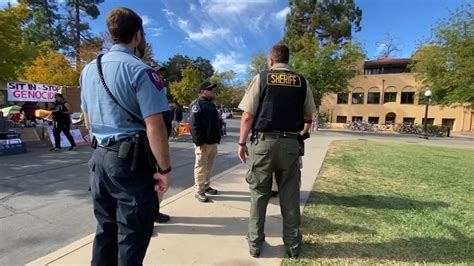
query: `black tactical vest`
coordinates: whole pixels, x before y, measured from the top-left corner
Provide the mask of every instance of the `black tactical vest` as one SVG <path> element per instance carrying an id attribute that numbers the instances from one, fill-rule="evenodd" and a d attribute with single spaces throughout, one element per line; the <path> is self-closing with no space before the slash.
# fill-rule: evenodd
<path id="1" fill-rule="evenodd" d="M 261 71 L 260 76 L 261 88 L 259 106 L 252 129 L 261 132 L 281 131 L 284 132 L 300 132 L 304 126 L 304 104 L 306 97 L 307 84 L 305 78 L 290 71 L 284 70 Z"/>

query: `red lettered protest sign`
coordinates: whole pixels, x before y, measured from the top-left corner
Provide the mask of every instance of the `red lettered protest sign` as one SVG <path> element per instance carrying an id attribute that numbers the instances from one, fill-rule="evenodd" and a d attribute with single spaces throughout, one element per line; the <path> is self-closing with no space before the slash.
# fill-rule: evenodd
<path id="1" fill-rule="evenodd" d="M 8 101 L 14 102 L 18 101 L 45 102 L 53 102 L 55 99 L 55 94 L 62 92 L 62 87 L 57 85 L 50 85 L 33 83 L 19 82 L 8 82 L 7 85 L 8 97 Z"/>

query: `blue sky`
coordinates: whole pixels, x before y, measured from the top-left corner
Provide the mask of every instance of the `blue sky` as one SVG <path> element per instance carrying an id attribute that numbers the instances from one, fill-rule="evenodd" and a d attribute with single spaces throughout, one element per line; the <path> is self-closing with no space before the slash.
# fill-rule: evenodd
<path id="1" fill-rule="evenodd" d="M 129 7 L 141 15 L 144 21 L 147 41 L 152 44 L 155 58 L 162 62 L 176 54 L 187 55 L 194 58 L 200 56 L 209 59 L 217 71 L 222 71 L 232 70 L 238 73 L 238 77 L 243 78 L 245 74 L 246 68 L 255 52 L 262 51 L 267 52 L 271 46 L 282 38 L 284 29 L 285 17 L 289 11 L 288 0 L 151 0 L 107 0 L 99 6 L 102 15 L 97 19 L 89 21 L 94 34 L 106 31 L 105 16 L 114 7 L 122 6 Z M 379 53 L 381 48 L 379 42 L 384 39 L 386 33 L 390 33 L 394 38 L 397 45 L 401 50 L 396 56 L 401 57 L 408 57 L 415 51 L 417 44 L 430 36 L 430 29 L 437 21 L 448 17 L 449 12 L 469 2 L 468 0 L 356 0 L 356 4 L 362 9 L 362 31 L 355 34 L 355 39 L 362 44 L 368 58 L 372 59 Z M 12 0 L 0 0 L 0 9 L 5 6 L 7 2 L 16 2 Z"/>

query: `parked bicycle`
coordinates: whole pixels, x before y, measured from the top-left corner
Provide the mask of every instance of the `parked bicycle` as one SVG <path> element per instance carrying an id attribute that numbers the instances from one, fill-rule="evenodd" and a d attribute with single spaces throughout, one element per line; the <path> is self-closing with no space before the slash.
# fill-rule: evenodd
<path id="1" fill-rule="evenodd" d="M 422 129 L 419 125 L 412 123 L 402 123 L 398 128 L 398 132 L 402 134 L 420 134 L 422 133 Z"/>
<path id="2" fill-rule="evenodd" d="M 364 121 L 356 121 L 350 122 L 350 121 L 345 124 L 344 123 L 344 128 L 352 130 L 365 131 L 374 131 L 375 129 L 375 125 L 374 127 L 373 123 L 368 123 Z"/>

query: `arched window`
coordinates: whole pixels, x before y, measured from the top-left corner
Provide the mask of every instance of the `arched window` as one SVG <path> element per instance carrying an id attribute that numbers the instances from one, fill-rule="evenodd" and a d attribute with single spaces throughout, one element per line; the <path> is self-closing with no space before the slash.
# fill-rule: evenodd
<path id="1" fill-rule="evenodd" d="M 386 114 L 385 119 L 385 123 L 388 124 L 395 124 L 396 118 L 396 114 L 394 112 L 390 112 Z"/>
<path id="2" fill-rule="evenodd" d="M 368 89 L 367 104 L 379 104 L 380 102 L 380 89 L 377 87 L 372 87 Z"/>
<path id="3" fill-rule="evenodd" d="M 359 87 L 353 89 L 352 94 L 352 104 L 364 104 L 364 92 L 363 88 Z"/>
<path id="4" fill-rule="evenodd" d="M 410 86 L 407 86 L 403 88 L 401 94 L 401 99 L 400 103 L 403 104 L 414 104 L 415 95 L 415 91 L 414 87 Z"/>
<path id="5" fill-rule="evenodd" d="M 392 102 L 396 102 L 397 96 L 397 89 L 395 87 L 391 86 L 389 87 L 387 87 L 384 92 L 384 97 L 383 102 L 386 103 Z"/>

